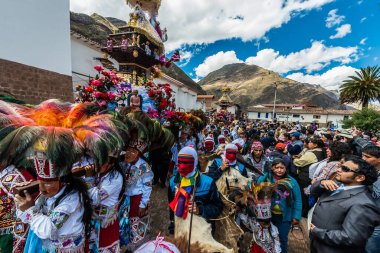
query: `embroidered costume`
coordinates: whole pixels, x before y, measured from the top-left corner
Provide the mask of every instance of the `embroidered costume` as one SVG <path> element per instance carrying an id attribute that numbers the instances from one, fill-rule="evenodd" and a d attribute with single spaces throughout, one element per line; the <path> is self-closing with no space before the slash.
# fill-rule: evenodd
<path id="1" fill-rule="evenodd" d="M 15 219 L 16 211 L 14 201 L 14 197 L 11 191 L 12 186 L 16 183 L 20 183 L 29 181 L 34 179 L 32 175 L 25 169 L 17 169 L 14 165 L 10 165 L 0 172 L 0 239 L 0 252 L 5 253 L 5 252 L 22 253 L 25 246 L 26 237 L 28 230 L 28 226 Z"/>
<path id="2" fill-rule="evenodd" d="M 28 237 L 33 233 L 42 240 L 42 252 L 55 253 L 85 253 L 85 242 L 84 227 L 81 221 L 84 211 L 84 207 L 80 200 L 79 194 L 75 192 L 69 194 L 62 198 L 58 205 L 54 206 L 56 201 L 63 193 L 66 187 L 64 187 L 53 197 L 48 198 L 41 195 L 36 201 L 36 205 L 28 209 L 23 212 L 19 210 L 17 212 L 17 216 L 25 223 L 30 225 L 31 232 L 30 230 Z M 25 247 L 33 247 L 32 242 Z"/>
<path id="3" fill-rule="evenodd" d="M 111 171 L 97 178 L 86 178 L 86 181 L 92 186 L 88 191 L 89 195 L 92 200 L 92 204 L 94 209 L 93 228 L 90 241 L 91 245 L 90 248 L 95 252 L 113 252 L 111 253 L 119 252 L 120 248 L 119 241 L 119 221 L 118 217 L 119 203 L 119 198 L 123 183 L 123 176 L 117 171 Z"/>
<path id="4" fill-rule="evenodd" d="M 139 208 L 145 208 L 147 207 L 152 189 L 152 182 L 154 175 L 146 161 L 141 158 L 134 164 L 121 163 L 122 168 L 126 173 L 127 183 L 126 187 L 125 196 L 127 197 L 130 205 L 128 209 L 124 211 L 124 216 L 129 218 L 130 224 L 130 228 L 129 239 L 125 238 L 122 241 L 134 243 L 137 243 L 144 239 L 146 231 L 148 226 L 149 218 L 148 216 L 139 218 L 138 214 Z M 129 235 L 124 230 L 124 237 Z M 129 211 L 128 215 L 125 213 Z"/>

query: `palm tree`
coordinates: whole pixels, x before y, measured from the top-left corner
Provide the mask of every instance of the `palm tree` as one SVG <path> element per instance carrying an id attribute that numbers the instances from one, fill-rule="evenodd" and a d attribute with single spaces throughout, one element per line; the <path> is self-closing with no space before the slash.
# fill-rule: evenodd
<path id="1" fill-rule="evenodd" d="M 354 76 L 350 76 L 346 81 L 345 79 L 340 87 L 340 103 L 351 103 L 360 102 L 364 108 L 368 108 L 369 102 L 380 98 L 380 67 L 375 66 L 373 67 L 361 68 L 360 71 L 355 71 L 356 75 Z"/>

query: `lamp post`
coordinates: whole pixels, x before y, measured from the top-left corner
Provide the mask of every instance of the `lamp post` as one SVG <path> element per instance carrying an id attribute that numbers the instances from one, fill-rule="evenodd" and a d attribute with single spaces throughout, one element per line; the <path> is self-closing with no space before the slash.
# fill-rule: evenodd
<path id="1" fill-rule="evenodd" d="M 274 82 L 275 91 L 274 98 L 273 108 L 272 121 L 276 120 L 275 119 L 275 112 L 276 100 L 277 90 L 278 82 Z"/>

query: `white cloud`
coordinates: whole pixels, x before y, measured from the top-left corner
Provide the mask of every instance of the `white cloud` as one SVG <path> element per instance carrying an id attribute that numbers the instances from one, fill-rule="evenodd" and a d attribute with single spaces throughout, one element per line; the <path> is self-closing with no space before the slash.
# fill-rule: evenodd
<path id="1" fill-rule="evenodd" d="M 345 24 L 337 28 L 336 29 L 336 34 L 331 36 L 330 35 L 330 39 L 342 38 L 346 36 L 347 34 L 351 33 L 351 25 L 349 24 Z"/>
<path id="2" fill-rule="evenodd" d="M 290 71 L 296 71 L 305 69 L 308 73 L 319 70 L 328 65 L 332 62 L 336 62 L 346 64 L 357 60 L 358 56 L 357 57 L 358 47 L 329 47 L 324 45 L 323 42 L 318 41 L 314 41 L 310 48 L 303 49 L 297 52 L 294 52 L 287 55 L 280 55 L 280 52 L 276 51 L 273 49 L 264 49 L 258 52 L 256 56 L 248 57 L 245 62 L 248 64 L 253 64 L 281 73 L 286 73 Z"/>
<path id="3" fill-rule="evenodd" d="M 354 75 L 358 69 L 348 66 L 339 66 L 331 69 L 321 74 L 317 74 L 313 75 L 305 74 L 299 72 L 288 75 L 285 77 L 287 78 L 301 82 L 305 83 L 316 84 L 320 85 L 325 88 L 329 90 L 337 90 L 344 80 L 348 78 L 348 76 Z"/>
<path id="4" fill-rule="evenodd" d="M 373 60 L 376 61 L 380 58 L 377 57 L 374 57 Z"/>
<path id="5" fill-rule="evenodd" d="M 190 61 L 193 56 L 193 53 L 189 51 L 184 51 L 180 50 L 180 55 L 181 59 L 179 63 L 179 67 L 183 67 L 187 65 Z"/>
<path id="6" fill-rule="evenodd" d="M 365 44 L 368 38 L 366 37 L 367 38 L 363 38 L 362 41 L 361 39 L 359 43 L 362 45 L 366 45 Z"/>
<path id="7" fill-rule="evenodd" d="M 158 17 L 162 27 L 167 27 L 169 40 L 165 43 L 168 51 L 179 48 L 185 44 L 195 44 L 212 43 L 218 40 L 234 38 L 240 38 L 244 41 L 249 41 L 262 38 L 269 31 L 274 28 L 278 28 L 289 21 L 297 14 L 302 14 L 308 11 L 319 8 L 335 0 L 273 0 L 269 1 L 255 0 L 242 0 L 238 1 L 226 0 L 174 0 L 163 0 Z M 124 0 L 70 0 L 72 11 L 90 14 L 96 12 L 104 16 L 111 16 L 125 20 L 128 19 L 128 9 Z"/>
<path id="8" fill-rule="evenodd" d="M 194 69 L 196 73 L 197 77 L 203 77 L 210 73 L 211 72 L 216 70 L 224 66 L 225 65 L 235 63 L 239 63 L 244 62 L 237 58 L 235 51 L 229 51 L 225 52 L 222 51 L 218 52 L 218 53 L 208 57 L 204 60 L 204 62 Z"/>
<path id="9" fill-rule="evenodd" d="M 362 4 L 364 1 L 365 0 L 360 0 L 356 3 L 358 3 L 358 5 Z"/>
<path id="10" fill-rule="evenodd" d="M 363 17 L 362 19 L 361 17 L 360 23 L 363 23 L 367 18 L 368 17 Z"/>
<path id="11" fill-rule="evenodd" d="M 339 25 L 345 18 L 346 17 L 342 15 L 338 15 L 336 14 L 338 10 L 339 9 L 334 9 L 330 11 L 329 10 L 328 17 L 326 19 L 326 27 L 330 28 L 334 26 Z"/>

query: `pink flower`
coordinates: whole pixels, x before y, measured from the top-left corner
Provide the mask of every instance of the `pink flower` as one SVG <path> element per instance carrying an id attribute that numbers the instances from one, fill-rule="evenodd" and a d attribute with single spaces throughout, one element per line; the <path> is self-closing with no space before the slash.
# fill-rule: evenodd
<path id="1" fill-rule="evenodd" d="M 102 82 L 99 80 L 92 79 L 90 83 L 92 86 L 98 87 L 102 85 Z"/>
<path id="2" fill-rule="evenodd" d="M 106 71 L 102 71 L 102 75 L 107 76 L 105 77 L 110 77 L 110 73 Z"/>
<path id="3" fill-rule="evenodd" d="M 100 101 L 99 100 L 98 105 L 103 107 L 107 105 L 106 101 L 102 100 L 104 101 Z"/>
<path id="4" fill-rule="evenodd" d="M 111 100 L 114 100 L 116 96 L 115 95 L 113 92 L 109 92 L 108 94 L 108 98 Z"/>
<path id="5" fill-rule="evenodd" d="M 100 98 L 102 95 L 102 93 L 100 92 L 94 92 L 93 95 L 95 98 Z"/>
<path id="6" fill-rule="evenodd" d="M 89 92 L 89 93 L 93 92 L 93 88 L 89 86 L 85 86 L 84 89 L 85 92 Z"/>
<path id="7" fill-rule="evenodd" d="M 95 65 L 97 66 L 93 66 L 95 67 L 93 68 L 99 72 L 105 69 L 101 66 L 99 65 Z"/>

